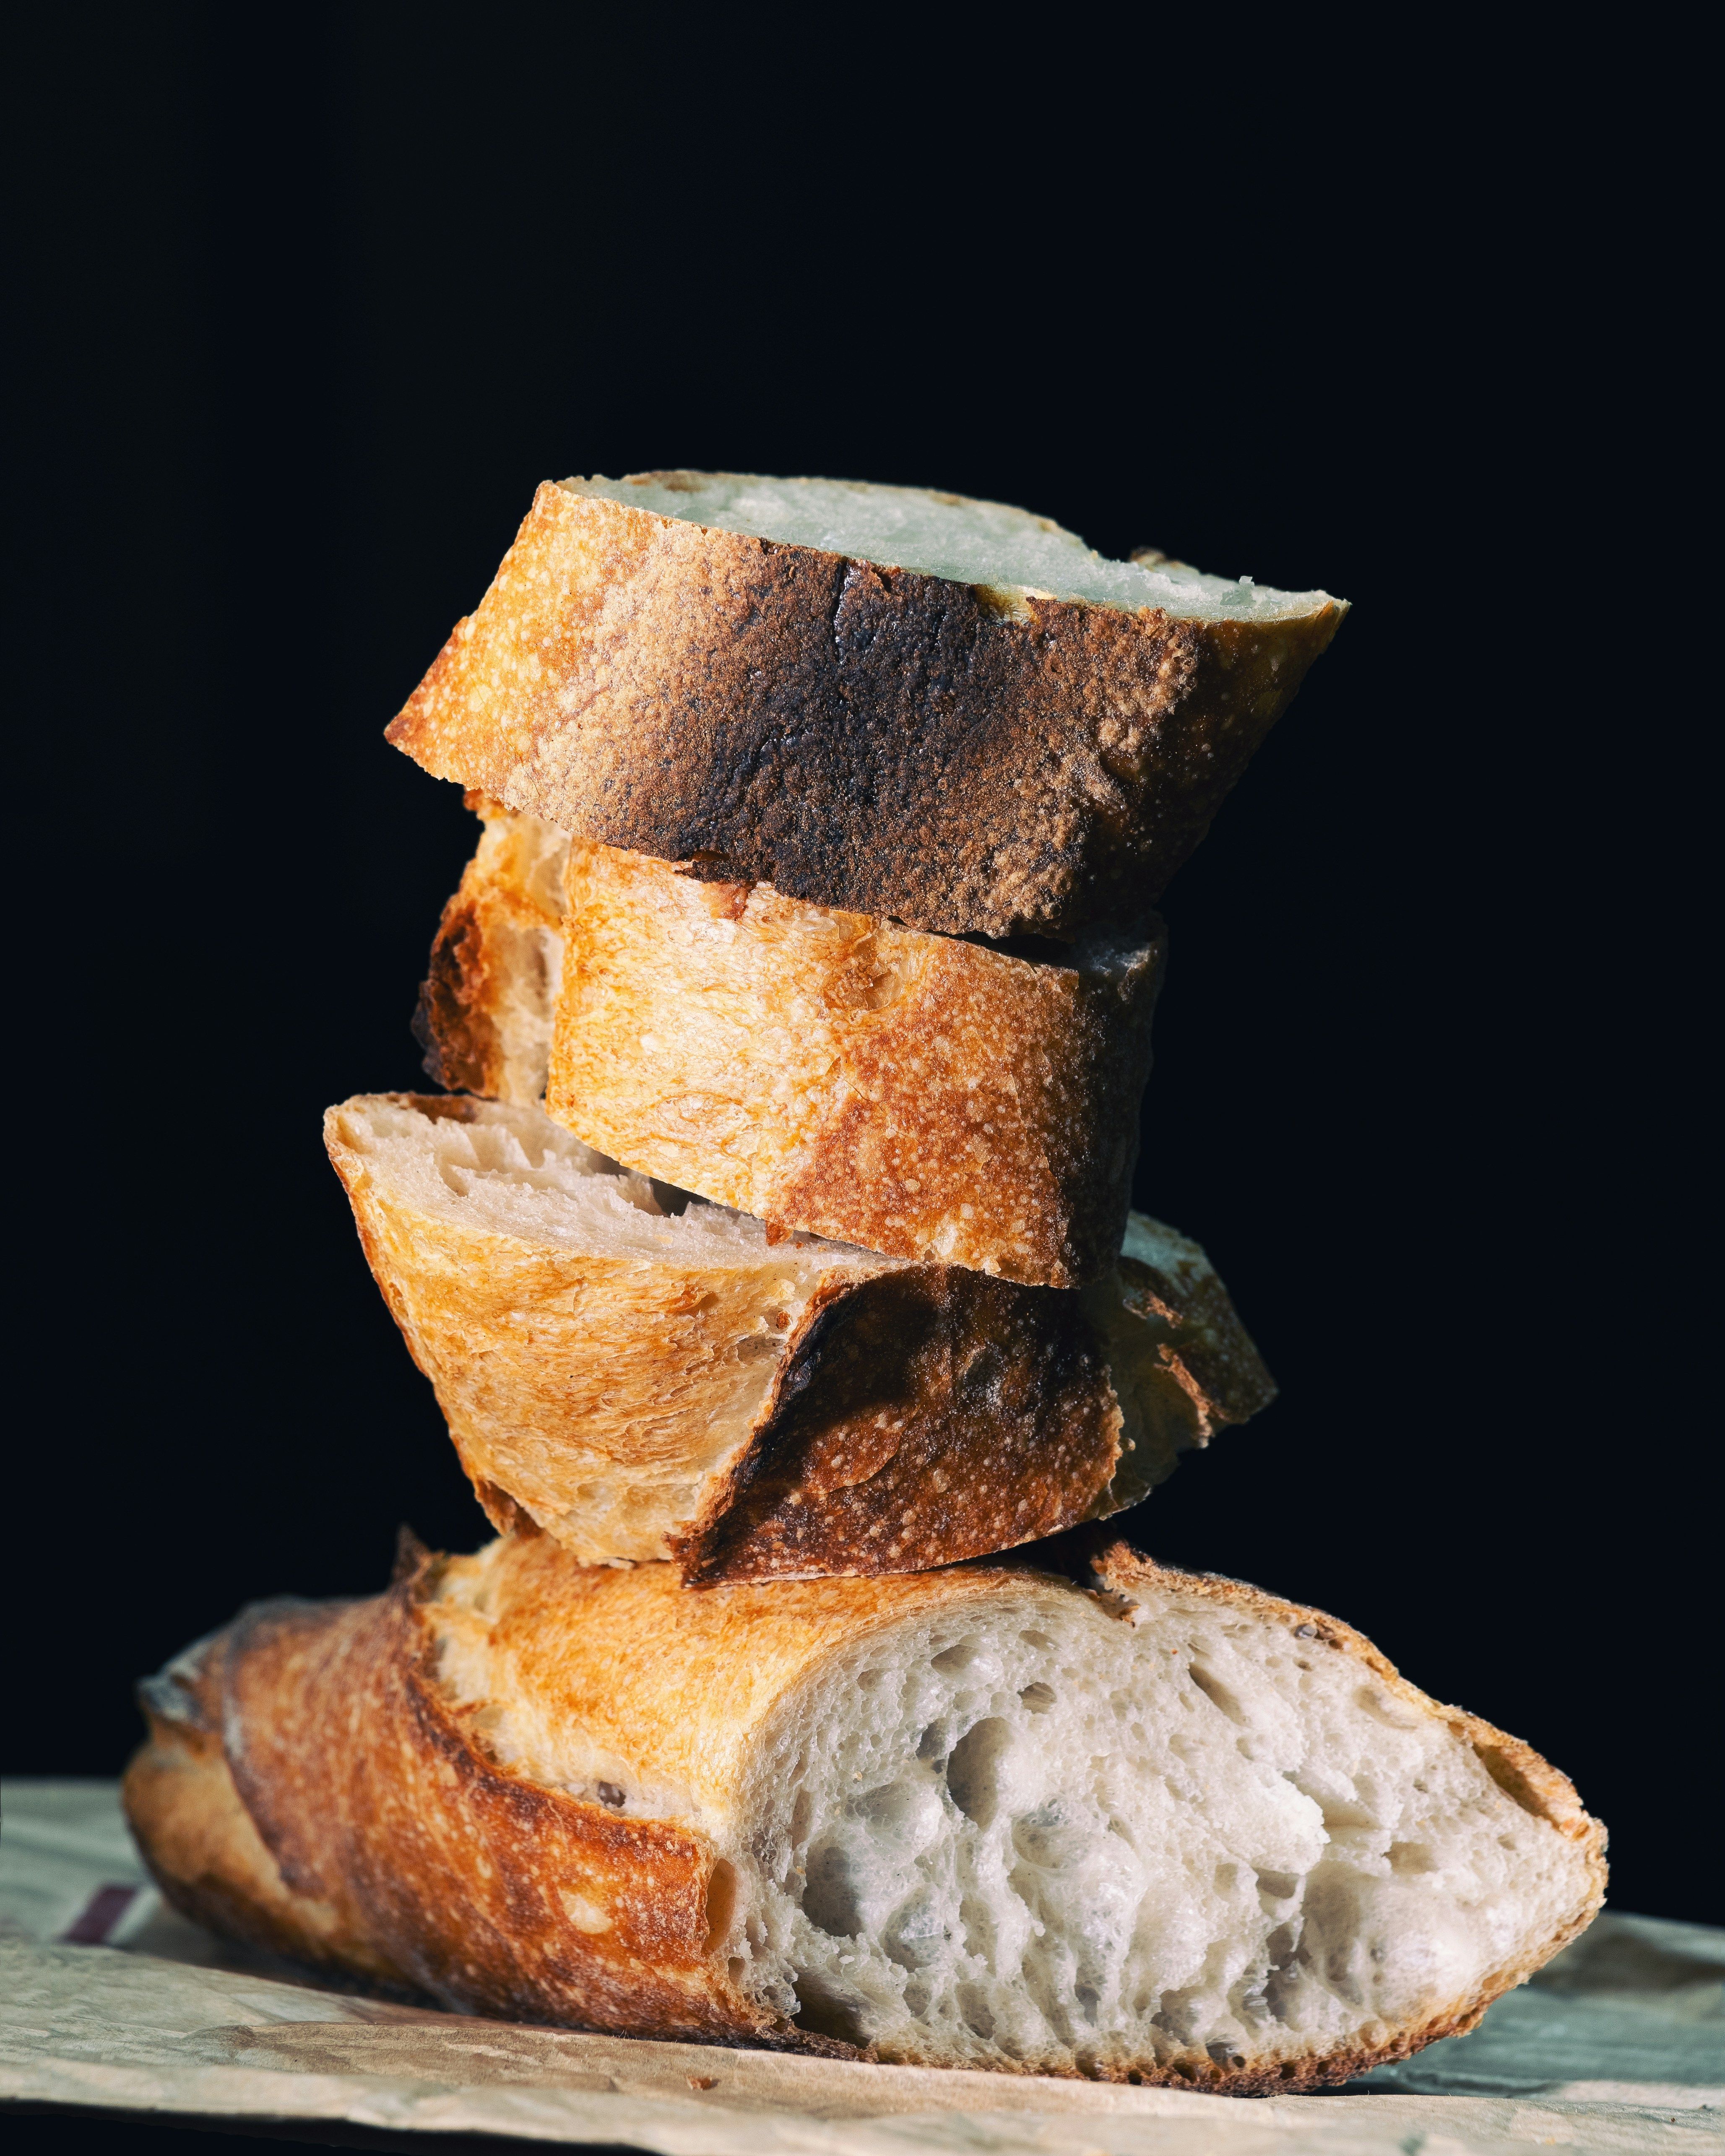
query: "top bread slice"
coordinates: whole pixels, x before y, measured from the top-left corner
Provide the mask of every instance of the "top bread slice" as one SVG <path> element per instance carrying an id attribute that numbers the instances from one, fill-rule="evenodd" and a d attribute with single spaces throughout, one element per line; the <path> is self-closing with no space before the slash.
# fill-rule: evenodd
<path id="1" fill-rule="evenodd" d="M 153 1737 L 126 1775 L 125 1802 L 141 1850 L 171 1901 L 198 1922 L 348 1975 L 408 1989 L 459 2010 L 637 2035 L 770 2044 L 899 2062 L 1168 2083 L 1243 2094 L 1331 2084 L 1465 2028 L 1581 1928 L 1600 1904 L 1603 1835 L 1564 1778 L 1514 1738 L 1422 1694 L 1347 1625 L 1235 1582 L 1171 1571 L 1115 1550 L 1095 1593 L 1016 1565 L 684 1593 L 666 1566 L 586 1570 L 543 1537 L 440 1563 L 413 1551 L 393 1591 L 370 1602 L 255 1607 L 144 1686 Z"/>
<path id="2" fill-rule="evenodd" d="M 1210 577 L 1160 557 L 1111 562 L 1049 520 L 1006 506 L 911 488 L 672 471 L 543 484 L 477 613 L 462 621 L 388 735 L 424 767 L 589 840 L 691 864 L 726 881 L 770 881 L 780 893 L 948 934 L 1071 936 L 1095 921 L 1135 926 L 1202 837 L 1222 800 L 1340 624 L 1344 603 Z"/>

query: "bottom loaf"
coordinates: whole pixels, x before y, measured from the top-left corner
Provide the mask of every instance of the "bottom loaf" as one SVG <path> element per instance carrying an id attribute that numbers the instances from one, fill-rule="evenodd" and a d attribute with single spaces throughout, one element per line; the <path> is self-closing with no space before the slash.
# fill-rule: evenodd
<path id="1" fill-rule="evenodd" d="M 324 1969 L 464 2010 L 633 2035 L 752 2043 L 889 2061 L 1195 2085 L 1240 2092 L 1329 2084 L 1465 2028 L 1584 1927 L 1602 1901 L 1604 1834 L 1565 1779 L 1517 1741 L 1418 1691 L 1348 1626 L 1233 1581 L 1167 1570 L 1116 1548 L 1090 1590 L 1013 1563 L 966 1565 L 930 1574 L 684 1590 L 669 1565 L 585 1569 L 550 1537 L 506 1537 L 469 1559 L 408 1550 L 391 1591 L 367 1602 L 259 1604 L 142 1686 L 152 1734 L 126 1774 L 126 1807 L 149 1866 L 171 1902 L 200 1923 Z"/>

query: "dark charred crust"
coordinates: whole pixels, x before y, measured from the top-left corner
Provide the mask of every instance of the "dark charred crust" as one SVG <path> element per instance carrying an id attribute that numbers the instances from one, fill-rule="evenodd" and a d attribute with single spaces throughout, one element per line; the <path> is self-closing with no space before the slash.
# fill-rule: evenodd
<path id="1" fill-rule="evenodd" d="M 544 486 L 480 613 L 454 636 L 388 737 L 440 776 L 460 778 L 583 837 L 681 862 L 714 861 L 726 879 L 770 880 L 783 894 L 951 933 L 1070 937 L 1088 921 L 1137 922 L 1188 855 L 1342 618 L 1338 605 L 1281 622 L 1194 621 L 1034 596 L 1004 609 L 997 592 L 618 509 Z M 527 566 L 574 547 L 578 531 L 613 548 L 612 579 L 629 591 L 627 608 L 536 615 L 521 585 Z M 494 619 L 538 660 L 539 686 L 503 701 L 489 671 Z"/>
<path id="2" fill-rule="evenodd" d="M 459 891 L 447 903 L 431 950 L 428 978 L 422 984 L 412 1026 L 414 1037 L 425 1051 L 423 1067 L 433 1081 L 448 1091 L 485 1094 L 492 1087 L 499 1053 L 495 1027 L 483 1006 L 488 965 L 484 922 L 475 905 Z"/>
<path id="3" fill-rule="evenodd" d="M 689 1534 L 672 1543 L 687 1584 L 913 1572 L 1016 1546 L 1081 1520 L 1107 1486 L 1118 1456 L 1119 1416 L 1101 1347 L 1073 1297 L 954 1267 L 922 1266 L 831 1290 L 806 1317 L 782 1365 L 773 1405 L 748 1452 Z"/>
<path id="4" fill-rule="evenodd" d="M 718 917 L 739 918 L 746 907 L 747 896 L 757 880 L 740 873 L 737 864 L 724 856 L 704 852 L 673 864 L 678 873 L 702 882 L 729 887 L 733 895 L 728 906 L 721 911 Z"/>

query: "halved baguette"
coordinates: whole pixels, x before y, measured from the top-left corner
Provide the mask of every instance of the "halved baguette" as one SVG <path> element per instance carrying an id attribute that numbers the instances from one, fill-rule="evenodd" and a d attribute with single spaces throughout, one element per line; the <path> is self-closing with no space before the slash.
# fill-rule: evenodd
<path id="1" fill-rule="evenodd" d="M 782 894 L 951 934 L 1067 936 L 1097 921 L 1136 924 L 1201 838 L 1226 793 L 1339 624 L 1345 606 L 1322 593 L 1287 593 L 1205 575 L 1167 560 L 1106 562 L 1047 518 L 918 489 L 671 471 L 543 485 L 476 614 L 461 621 L 388 737 L 427 768 L 596 842 L 707 867 L 722 880 L 771 881 Z"/>
<path id="2" fill-rule="evenodd" d="M 1135 1215 L 1116 1270 L 1081 1294 L 1024 1286 L 954 1266 L 911 1264 L 803 1235 L 772 1242 L 762 1222 L 674 1194 L 607 1161 L 536 1110 L 460 1098 L 362 1096 L 328 1111 L 325 1132 L 373 1271 L 418 1365 L 432 1381 L 463 1464 L 495 1523 L 543 1529 L 586 1562 L 625 1563 L 672 1557 L 688 1583 L 909 1572 L 1019 1544 L 1135 1502 L 1171 1471 L 1180 1452 L 1266 1404 L 1275 1389 L 1201 1250 L 1160 1224 Z"/>
<path id="3" fill-rule="evenodd" d="M 368 1603 L 257 1605 L 142 1687 L 152 1734 L 126 1777 L 127 1816 L 163 1892 L 193 1920 L 321 1967 L 485 2014 L 644 2035 L 775 2045 L 894 2061 L 1189 2085 L 1241 2094 L 1331 2084 L 1463 2029 L 1588 1923 L 1603 1897 L 1603 1835 L 1565 1779 L 1514 1738 L 1420 1693 L 1347 1625 L 1232 1581 L 1167 1570 L 1116 1548 L 1097 1593 L 1019 1567 L 966 1567 L 916 1577 L 680 1593 L 667 1567 L 586 1570 L 542 1537 L 439 1561 L 411 1548 L 392 1592 Z"/>
<path id="4" fill-rule="evenodd" d="M 1165 943 L 1094 932 L 1036 960 L 783 897 L 770 888 L 697 880 L 654 857 L 576 841 L 570 847 L 562 926 L 563 957 L 546 1110 L 607 1155 L 744 1213 L 898 1256 L 963 1265 L 1027 1283 L 1072 1288 L 1101 1276 L 1116 1259 L 1125 1227 Z"/>

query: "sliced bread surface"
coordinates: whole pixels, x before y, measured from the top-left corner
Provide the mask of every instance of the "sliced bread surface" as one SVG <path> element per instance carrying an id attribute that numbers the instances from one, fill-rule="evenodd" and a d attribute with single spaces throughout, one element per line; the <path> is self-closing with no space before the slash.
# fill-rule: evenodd
<path id="1" fill-rule="evenodd" d="M 546 1110 L 608 1155 L 742 1212 L 898 1256 L 963 1265 L 1030 1284 L 1071 1288 L 1102 1276 L 1120 1252 L 1138 1147 L 1138 1109 L 1151 1063 L 1151 1024 L 1166 948 L 1159 928 L 1146 941 L 1096 931 L 1036 960 L 784 897 L 770 888 L 700 880 L 654 857 L 576 841 L 569 850 L 562 929 L 563 955 Z"/>
<path id="2" fill-rule="evenodd" d="M 1292 593 L 1204 575 L 1175 562 L 1107 562 L 1045 517 L 924 490 L 671 471 L 543 485 L 479 610 L 458 626 L 388 737 L 427 768 L 586 839 L 707 869 L 722 880 L 771 881 L 782 894 L 951 934 L 1069 936 L 1091 922 L 1137 923 L 1199 841 L 1227 793 L 1338 626 L 1346 607 L 1324 593 Z"/>
<path id="3" fill-rule="evenodd" d="M 461 1098 L 372 1095 L 330 1110 L 325 1134 L 374 1274 L 417 1363 L 432 1382 L 463 1464 L 494 1522 L 542 1529 L 588 1563 L 629 1563 L 672 1557 L 691 1582 L 914 1571 L 1015 1545 L 1134 1503 L 1171 1471 L 1181 1452 L 1267 1404 L 1275 1389 L 1201 1249 L 1159 1224 L 1135 1214 L 1115 1269 L 1081 1293 L 1025 1286 L 952 1265 L 911 1264 L 805 1235 L 772 1240 L 763 1223 L 623 1171 L 536 1110 Z"/>
<path id="4" fill-rule="evenodd" d="M 762 2043 L 911 2063 L 1176 2083 L 1240 2094 L 1325 2086 L 1464 2029 L 1586 1924 L 1602 1900 L 1604 1835 L 1564 1778 L 1516 1740 L 1420 1692 L 1345 1625 L 1251 1589 L 1112 1553 L 1096 1593 L 1016 1566 L 968 1566 L 908 1578 L 680 1591 L 669 1567 L 584 1570 L 547 1538 L 509 1538 L 468 1559 L 410 1558 L 392 1592 L 368 1603 L 259 1605 L 143 1686 L 152 1735 L 126 1775 L 125 1802 L 141 1851 L 172 1902 L 211 1928 L 465 2010 L 639 2035 Z"/>

